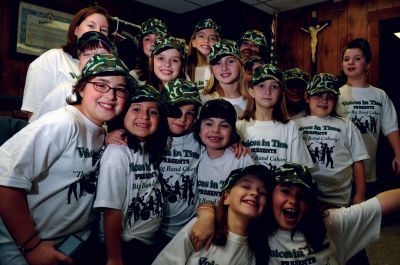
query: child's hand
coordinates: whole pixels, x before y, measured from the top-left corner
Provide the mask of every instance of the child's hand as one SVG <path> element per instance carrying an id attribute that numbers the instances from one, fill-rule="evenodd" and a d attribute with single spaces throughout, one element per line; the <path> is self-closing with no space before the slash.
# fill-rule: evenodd
<path id="1" fill-rule="evenodd" d="M 214 236 L 215 230 L 215 215 L 212 211 L 205 209 L 198 209 L 198 219 L 195 223 L 191 228 L 189 232 L 189 237 L 195 250 L 195 251 L 199 251 L 204 245 L 207 251 L 211 245 Z"/>
<path id="2" fill-rule="evenodd" d="M 53 241 L 42 241 L 38 247 L 37 247 L 33 250 L 25 254 L 25 257 L 30 265 L 57 265 L 59 261 L 60 262 L 67 264 L 73 264 L 73 260 L 71 258 L 56 250 L 54 247 L 55 246 Z"/>
<path id="3" fill-rule="evenodd" d="M 230 147 L 230 149 L 234 152 L 235 156 L 237 159 L 250 153 L 250 150 L 246 147 L 240 143 L 235 143 L 237 144 L 232 144 Z"/>
<path id="4" fill-rule="evenodd" d="M 106 145 L 110 144 L 123 145 L 127 146 L 127 140 L 125 136 L 124 138 L 122 134 L 126 131 L 123 129 L 119 129 L 111 132 L 106 135 L 105 142 Z"/>

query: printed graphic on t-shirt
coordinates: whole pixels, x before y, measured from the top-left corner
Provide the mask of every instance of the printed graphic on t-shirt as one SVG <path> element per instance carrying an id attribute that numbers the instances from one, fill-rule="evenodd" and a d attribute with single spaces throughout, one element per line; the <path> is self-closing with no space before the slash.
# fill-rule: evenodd
<path id="1" fill-rule="evenodd" d="M 215 205 L 217 204 L 219 199 L 221 195 L 221 188 L 224 183 L 224 180 L 217 180 L 217 178 L 213 177 L 206 178 L 211 180 L 198 180 L 198 187 L 199 193 L 200 203 L 209 202 L 214 204 Z"/>
<path id="2" fill-rule="evenodd" d="M 277 168 L 287 162 L 287 156 L 288 144 L 279 140 L 275 139 L 268 140 L 264 139 L 259 140 L 247 140 L 242 143 L 246 146 L 250 148 L 252 157 L 260 163 L 267 167 L 274 172 Z"/>
<path id="3" fill-rule="evenodd" d="M 183 201 L 190 205 L 190 204 L 195 205 L 194 197 L 195 193 L 194 192 L 194 181 L 189 175 L 185 175 L 181 174 L 180 180 L 176 180 L 172 185 L 168 182 L 173 178 L 172 174 L 170 177 L 165 177 L 161 174 L 160 177 L 161 189 L 165 199 L 170 203 L 174 203 Z"/>
<path id="4" fill-rule="evenodd" d="M 344 101 L 340 103 L 344 108 L 345 112 L 344 114 L 355 124 L 362 134 L 367 134 L 372 135 L 375 139 L 377 132 L 377 123 L 381 112 L 382 104 L 374 100 L 352 100 L 348 101 Z"/>
<path id="5" fill-rule="evenodd" d="M 341 134 L 340 136 L 341 129 L 336 127 L 325 125 L 320 126 L 318 125 L 308 125 L 306 126 L 300 126 L 299 130 L 302 134 L 305 142 L 307 146 L 309 152 L 314 163 L 325 166 L 325 168 L 334 168 L 334 158 L 335 144 L 341 140 Z"/>
<path id="6" fill-rule="evenodd" d="M 77 154 L 80 159 L 87 159 L 91 158 L 92 160 L 91 162 L 94 167 L 93 171 L 86 172 L 82 171 L 73 171 L 73 172 L 78 180 L 71 184 L 69 186 L 67 193 L 67 204 L 71 204 L 73 198 L 76 202 L 82 197 L 86 196 L 87 194 L 94 195 L 96 191 L 97 178 L 99 167 L 99 161 L 103 152 L 104 152 L 105 148 L 103 147 L 98 151 L 90 150 L 85 147 L 77 147 Z M 78 185 L 79 187 L 79 194 L 78 191 Z"/>
<path id="7" fill-rule="evenodd" d="M 135 173 L 130 175 L 133 178 L 131 190 L 133 195 L 129 204 L 124 222 L 131 227 L 139 220 L 148 220 L 162 216 L 162 209 L 163 201 L 160 186 L 158 181 L 159 175 L 158 171 L 154 169 L 153 165 L 147 163 L 143 164 L 137 164 L 131 163 L 129 166 L 131 172 Z"/>

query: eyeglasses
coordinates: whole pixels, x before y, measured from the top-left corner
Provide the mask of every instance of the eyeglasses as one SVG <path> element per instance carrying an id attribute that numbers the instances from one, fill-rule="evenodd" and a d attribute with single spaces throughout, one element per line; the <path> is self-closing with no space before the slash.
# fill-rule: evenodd
<path id="1" fill-rule="evenodd" d="M 106 93 L 111 90 L 114 90 L 117 97 L 123 98 L 127 98 L 129 94 L 129 92 L 123 88 L 115 88 L 111 87 L 105 83 L 101 82 L 86 82 L 92 84 L 93 84 L 94 89 L 99 92 L 104 93 Z"/>

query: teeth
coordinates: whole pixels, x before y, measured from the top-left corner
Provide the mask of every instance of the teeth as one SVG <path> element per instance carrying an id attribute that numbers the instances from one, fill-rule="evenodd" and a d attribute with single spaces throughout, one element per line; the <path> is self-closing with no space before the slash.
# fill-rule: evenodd
<path id="1" fill-rule="evenodd" d="M 282 209 L 282 212 L 285 217 L 291 219 L 296 219 L 298 217 L 299 213 L 296 209 L 288 208 L 284 208 L 286 209 Z"/>

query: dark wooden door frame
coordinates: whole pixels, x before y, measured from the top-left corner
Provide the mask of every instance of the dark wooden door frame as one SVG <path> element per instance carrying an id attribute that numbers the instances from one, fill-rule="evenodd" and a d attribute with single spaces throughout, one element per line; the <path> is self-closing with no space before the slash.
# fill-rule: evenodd
<path id="1" fill-rule="evenodd" d="M 374 85 L 379 86 L 379 62 L 380 64 L 379 51 L 380 30 L 379 26 L 381 22 L 379 21 L 393 18 L 400 17 L 400 7 L 396 7 L 392 8 L 383 9 L 378 11 L 369 12 L 367 16 L 368 26 L 367 32 L 368 40 L 371 46 L 372 54 L 372 63 L 369 72 L 369 83 Z"/>

